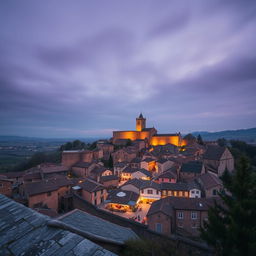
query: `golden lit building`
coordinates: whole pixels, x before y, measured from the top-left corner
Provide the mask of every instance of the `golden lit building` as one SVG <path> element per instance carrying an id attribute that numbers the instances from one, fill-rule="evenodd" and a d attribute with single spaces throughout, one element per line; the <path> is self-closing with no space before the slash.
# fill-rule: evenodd
<path id="1" fill-rule="evenodd" d="M 122 139 L 129 139 L 133 141 L 136 140 L 147 140 L 149 144 L 153 146 L 171 144 L 178 146 L 182 146 L 185 145 L 185 144 L 180 133 L 172 134 L 157 134 L 157 130 L 153 127 L 154 128 L 146 128 L 146 118 L 143 117 L 142 112 L 137 119 L 136 117 L 136 130 L 134 131 L 113 131 L 113 143 L 115 144 L 116 141 Z"/>

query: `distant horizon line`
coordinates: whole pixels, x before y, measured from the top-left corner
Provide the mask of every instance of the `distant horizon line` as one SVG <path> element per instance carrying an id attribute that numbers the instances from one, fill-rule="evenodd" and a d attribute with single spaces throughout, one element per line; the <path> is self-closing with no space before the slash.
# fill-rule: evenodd
<path id="1" fill-rule="evenodd" d="M 15 137 L 22 138 L 39 139 L 58 139 L 62 140 L 71 139 L 102 139 L 111 138 L 111 135 L 110 137 L 99 135 L 83 137 L 84 136 L 68 137 L 44 137 L 36 136 L 18 135 L 8 135 L 0 134 L 0 137 Z M 256 127 L 251 127 L 253 128 L 246 128 L 236 129 L 232 130 L 232 129 L 227 130 L 213 131 L 199 131 L 185 132 L 181 132 L 182 135 L 185 135 L 191 133 L 191 134 L 196 133 L 216 133 L 227 132 L 238 131 L 242 131 L 256 129 Z"/>

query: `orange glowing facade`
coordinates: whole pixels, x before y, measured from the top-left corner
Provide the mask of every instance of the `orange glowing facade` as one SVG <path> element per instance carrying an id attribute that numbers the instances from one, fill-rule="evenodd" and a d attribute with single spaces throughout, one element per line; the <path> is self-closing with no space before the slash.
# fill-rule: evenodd
<path id="1" fill-rule="evenodd" d="M 129 139 L 133 141 L 136 140 L 141 139 L 145 140 L 146 139 L 149 143 L 149 144 L 154 146 L 161 145 L 172 144 L 180 147 L 181 146 L 185 145 L 185 143 L 182 138 L 180 133 L 172 134 L 157 134 L 157 130 L 153 127 L 154 128 L 146 128 L 146 117 L 145 119 L 141 113 L 140 115 L 136 120 L 136 131 L 114 131 L 113 134 L 113 141 L 114 145 L 115 143 L 118 139 Z"/>

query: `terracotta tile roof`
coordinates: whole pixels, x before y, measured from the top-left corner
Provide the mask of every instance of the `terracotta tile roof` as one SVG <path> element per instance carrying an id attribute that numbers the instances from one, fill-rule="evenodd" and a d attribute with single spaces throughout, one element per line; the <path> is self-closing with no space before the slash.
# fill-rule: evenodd
<path id="1" fill-rule="evenodd" d="M 39 182 L 34 182 L 25 184 L 24 187 L 25 191 L 28 196 L 37 195 L 35 194 L 40 194 L 57 190 L 61 187 L 68 186 L 73 184 L 72 180 L 69 179 L 63 176 L 58 176 L 58 178 L 54 178 L 43 180 Z"/>
<path id="2" fill-rule="evenodd" d="M 93 180 L 89 179 L 86 180 L 78 185 L 80 187 L 84 190 L 89 192 L 93 192 L 98 191 L 105 188 L 103 185 Z"/>
<path id="3" fill-rule="evenodd" d="M 180 172 L 193 173 L 201 173 L 203 167 L 203 163 L 200 161 L 189 161 L 191 162 L 183 163 L 181 167 Z"/>
<path id="4" fill-rule="evenodd" d="M 138 200 L 140 195 L 132 191 L 128 191 L 119 189 L 115 189 L 117 190 L 114 190 L 109 194 L 105 203 L 114 203 L 126 205 L 134 206 Z"/>
<path id="5" fill-rule="evenodd" d="M 203 157 L 204 159 L 215 160 L 220 160 L 220 159 L 224 152 L 226 148 L 224 147 L 217 146 L 213 145 L 209 145 L 211 146 L 208 146 L 206 152 L 205 152 Z"/>
<path id="6" fill-rule="evenodd" d="M 168 216 L 172 216 L 173 212 L 173 210 L 190 210 L 203 211 L 207 211 L 214 203 L 214 199 L 210 198 L 183 198 L 171 197 L 168 197 L 164 198 L 154 202 L 151 206 L 148 212 L 147 216 L 154 214 L 158 212 L 162 212 L 168 215 Z"/>
<path id="7" fill-rule="evenodd" d="M 210 173 L 206 173 L 198 177 L 197 178 L 196 180 L 201 184 L 204 189 L 206 189 L 206 190 L 211 188 L 214 187 L 221 185 L 222 185 L 222 181 L 215 175 Z"/>

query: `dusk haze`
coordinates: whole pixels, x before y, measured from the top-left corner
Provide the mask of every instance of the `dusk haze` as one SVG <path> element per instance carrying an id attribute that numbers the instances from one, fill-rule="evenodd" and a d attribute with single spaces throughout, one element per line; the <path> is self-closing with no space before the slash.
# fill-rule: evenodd
<path id="1" fill-rule="evenodd" d="M 92 137 L 111 138 L 112 131 L 135 130 L 134 120 L 142 112 L 147 119 L 147 127 L 156 127 L 159 133 L 186 133 L 196 131 L 217 131 L 256 128 L 256 1 L 231 0 L 157 1 L 47 1 L 25 0 L 27 1 L 0 1 L 0 135 L 9 135 L 50 138 L 85 138 Z"/>

